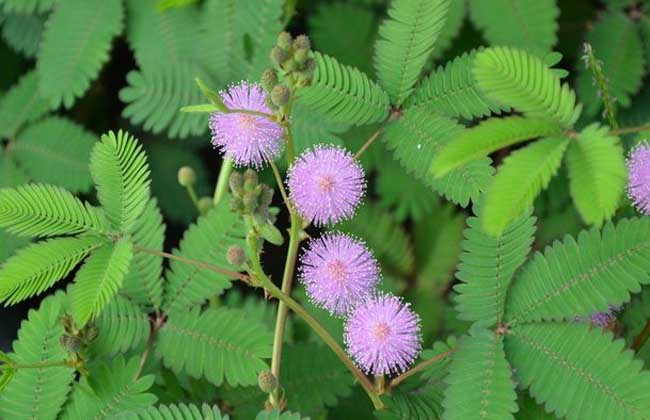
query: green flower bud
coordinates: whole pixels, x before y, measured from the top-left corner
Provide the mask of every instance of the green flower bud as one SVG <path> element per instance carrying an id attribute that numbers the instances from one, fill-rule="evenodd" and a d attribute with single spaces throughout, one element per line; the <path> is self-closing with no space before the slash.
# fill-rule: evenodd
<path id="1" fill-rule="evenodd" d="M 258 183 L 258 178 L 257 174 L 254 170 L 250 169 L 247 169 L 244 174 L 243 178 L 244 182 L 244 190 L 247 191 L 254 191 Z"/>
<path id="2" fill-rule="evenodd" d="M 311 43 L 309 37 L 305 35 L 300 35 L 295 38 L 295 39 L 293 43 L 293 47 L 296 49 L 300 49 L 309 50 L 311 47 Z"/>
<path id="3" fill-rule="evenodd" d="M 237 196 L 233 196 L 231 199 L 230 203 L 230 207 L 233 212 L 243 213 L 244 209 L 243 199 Z"/>
<path id="4" fill-rule="evenodd" d="M 212 197 L 207 197 L 207 196 L 199 199 L 198 203 L 198 207 L 199 211 L 201 214 L 205 214 L 211 209 L 214 207 L 214 202 Z"/>
<path id="5" fill-rule="evenodd" d="M 276 86 L 275 86 L 271 92 L 271 99 L 273 103 L 279 107 L 286 105 L 289 101 L 291 95 L 289 88 L 285 85 L 281 84 Z"/>
<path id="6" fill-rule="evenodd" d="M 228 263 L 234 266 L 241 267 L 246 261 L 246 255 L 244 250 L 241 246 L 237 245 L 233 245 L 228 248 L 226 256 Z"/>
<path id="7" fill-rule="evenodd" d="M 258 385 L 261 391 L 267 394 L 274 392 L 278 386 L 278 382 L 276 378 L 271 371 L 261 371 L 258 376 Z"/>
<path id="8" fill-rule="evenodd" d="M 193 185 L 196 181 L 196 174 L 192 167 L 186 166 L 182 166 L 179 170 L 177 175 L 179 184 L 184 187 L 188 187 Z"/>
<path id="9" fill-rule="evenodd" d="M 60 344 L 67 352 L 74 353 L 78 352 L 81 348 L 81 342 L 77 336 L 62 335 L 60 338 Z"/>
<path id="10" fill-rule="evenodd" d="M 230 189 L 234 196 L 235 195 L 240 195 L 243 187 L 244 182 L 243 177 L 241 173 L 236 171 L 233 171 L 230 176 L 229 179 L 229 185 Z"/>
<path id="11" fill-rule="evenodd" d="M 272 201 L 274 193 L 274 190 L 268 186 L 264 184 L 262 184 L 262 189 L 259 198 L 260 207 L 263 209 L 267 209 L 270 205 Z"/>
<path id="12" fill-rule="evenodd" d="M 293 59 L 289 58 L 282 62 L 282 68 L 287 72 L 292 72 L 298 69 L 298 65 L 297 64 Z"/>
<path id="13" fill-rule="evenodd" d="M 270 54 L 270 58 L 272 63 L 278 66 L 286 60 L 287 60 L 288 56 L 288 52 L 285 50 L 276 46 L 274 46 L 271 50 Z"/>
<path id="14" fill-rule="evenodd" d="M 274 112 L 277 111 L 278 107 L 275 105 L 271 99 L 271 97 L 267 95 L 265 99 L 266 106 L 267 105 L 270 109 L 270 110 Z"/>
<path id="15" fill-rule="evenodd" d="M 285 31 L 282 31 L 278 36 L 277 42 L 277 46 L 285 50 L 291 49 L 290 48 L 292 44 L 292 37 L 290 33 Z"/>
<path id="16" fill-rule="evenodd" d="M 85 329 L 84 334 L 84 338 L 87 343 L 94 341 L 97 337 L 99 333 L 99 329 L 93 324 L 92 325 L 88 325 Z"/>
<path id="17" fill-rule="evenodd" d="M 275 70 L 269 68 L 265 70 L 262 74 L 261 78 L 261 82 L 263 87 L 266 91 L 271 91 L 278 83 L 278 78 L 277 74 Z"/>
<path id="18" fill-rule="evenodd" d="M 297 49 L 294 54 L 294 61 L 300 65 L 304 65 L 309 55 L 309 51 L 305 49 Z"/>
<path id="19" fill-rule="evenodd" d="M 258 202 L 257 197 L 255 193 L 251 191 L 246 191 L 248 192 L 245 192 L 242 198 L 243 207 L 245 212 L 250 214 L 251 213 L 255 212 L 258 206 Z"/>

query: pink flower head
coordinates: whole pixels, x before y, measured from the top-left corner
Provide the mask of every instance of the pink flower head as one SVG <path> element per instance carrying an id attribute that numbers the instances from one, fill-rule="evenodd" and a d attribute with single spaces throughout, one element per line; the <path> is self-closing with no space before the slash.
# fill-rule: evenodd
<path id="1" fill-rule="evenodd" d="M 335 223 L 353 215 L 365 191 L 365 182 L 363 169 L 350 152 L 338 146 L 331 146 L 319 145 L 303 153 L 290 168 L 288 176 L 288 185 L 290 192 L 290 197 L 302 217 L 307 220 L 321 226 L 326 224 Z"/>
<path id="2" fill-rule="evenodd" d="M 373 291 L 379 280 L 380 271 L 377 261 L 362 242 L 342 233 L 336 232 L 326 234 L 319 238 L 311 240 L 301 260 L 301 280 L 305 287 L 308 295 L 315 304 L 322 307 L 335 315 L 343 315 L 351 309 L 355 304 L 364 299 Z"/>
<path id="3" fill-rule="evenodd" d="M 242 113 L 228 113 L 214 112 L 210 118 L 210 127 L 212 135 L 212 144 L 238 164 L 261 168 L 267 160 L 277 158 L 282 149 L 282 141 L 283 129 L 279 124 L 261 116 Z M 239 84 L 231 86 L 227 91 L 219 93 L 225 105 L 230 109 L 238 109 L 261 112 L 269 114 L 272 112 L 265 103 L 266 95 L 261 86 L 243 81 Z"/>
<path id="4" fill-rule="evenodd" d="M 635 207 L 641 212 L 645 214 L 650 214 L 650 145 L 647 143 L 642 143 L 632 150 L 627 161 L 628 173 L 628 194 Z"/>
<path id="5" fill-rule="evenodd" d="M 349 354 L 366 373 L 374 375 L 382 375 L 401 372 L 407 369 L 419 354 L 421 347 L 420 326 L 419 317 L 410 308 L 408 304 L 404 304 L 400 298 L 391 295 L 379 294 L 369 298 L 357 306 L 352 312 L 345 326 L 345 339 Z"/>

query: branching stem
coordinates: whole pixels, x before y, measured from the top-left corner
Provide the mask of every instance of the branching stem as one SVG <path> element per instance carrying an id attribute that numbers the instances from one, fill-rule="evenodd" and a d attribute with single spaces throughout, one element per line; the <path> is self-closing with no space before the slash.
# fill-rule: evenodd
<path id="1" fill-rule="evenodd" d="M 458 350 L 457 348 L 453 348 L 432 358 L 424 361 L 415 366 L 409 370 L 403 373 L 390 381 L 388 385 L 388 390 L 397 386 L 402 382 L 413 375 L 422 371 L 432 364 L 444 359 L 452 354 Z"/>

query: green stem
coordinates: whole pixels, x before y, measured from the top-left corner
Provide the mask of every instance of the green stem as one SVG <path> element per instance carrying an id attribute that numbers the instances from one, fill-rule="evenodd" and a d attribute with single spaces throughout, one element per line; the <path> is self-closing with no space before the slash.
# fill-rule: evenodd
<path id="1" fill-rule="evenodd" d="M 354 156 L 356 160 L 357 159 L 369 148 L 380 135 L 382 130 L 381 128 L 380 128 L 376 130 L 362 146 Z"/>
<path id="2" fill-rule="evenodd" d="M 19 364 L 13 365 L 13 368 L 17 370 L 22 369 L 37 369 L 53 367 L 71 367 L 75 366 L 75 361 L 69 360 L 58 360 L 56 361 L 44 362 L 40 363 L 28 364 Z"/>
<path id="3" fill-rule="evenodd" d="M 275 178 L 277 184 L 286 206 L 290 214 L 294 214 L 294 211 L 285 189 L 277 166 L 273 160 L 269 159 L 270 165 Z"/>
<path id="4" fill-rule="evenodd" d="M 277 121 L 275 115 L 257 111 L 244 109 L 230 109 L 225 113 L 236 113 L 245 114 L 263 117 L 273 121 Z"/>
<path id="5" fill-rule="evenodd" d="M 201 213 L 201 210 L 199 205 L 199 201 L 193 186 L 188 184 L 185 188 L 191 201 L 199 213 Z"/>
<path id="6" fill-rule="evenodd" d="M 232 171 L 234 162 L 229 158 L 225 158 L 222 163 L 219 174 L 215 190 L 214 197 L 213 201 L 215 206 L 220 202 L 227 192 L 230 175 Z"/>
<path id="7" fill-rule="evenodd" d="M 641 332 L 637 335 L 633 341 L 631 348 L 636 354 L 640 350 L 650 337 L 650 320 L 648 320 L 645 325 Z"/>
<path id="8" fill-rule="evenodd" d="M 644 131 L 650 131 L 650 125 L 642 125 L 638 126 L 635 126 L 616 129 L 610 131 L 611 134 L 616 135 L 620 135 L 627 134 L 636 133 Z"/>
<path id="9" fill-rule="evenodd" d="M 409 370 L 403 373 L 390 381 L 388 385 L 388 389 L 392 389 L 398 385 L 409 377 L 425 369 L 430 365 L 443 359 L 449 356 L 458 350 L 457 348 L 453 348 L 432 358 L 424 361 L 415 366 Z"/>

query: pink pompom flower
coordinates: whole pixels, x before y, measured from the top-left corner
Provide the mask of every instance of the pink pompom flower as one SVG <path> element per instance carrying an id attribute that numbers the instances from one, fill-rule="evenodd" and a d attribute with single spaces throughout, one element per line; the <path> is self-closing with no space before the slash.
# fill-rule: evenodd
<path id="1" fill-rule="evenodd" d="M 367 299 L 356 306 L 345 325 L 345 339 L 349 353 L 356 362 L 366 373 L 374 375 L 385 375 L 405 371 L 418 355 L 421 349 L 420 320 L 417 314 L 412 311 L 408 304 L 403 303 L 401 299 L 392 295 L 378 294 Z"/>
<path id="2" fill-rule="evenodd" d="M 270 159 L 276 159 L 282 151 L 283 139 L 283 129 L 279 124 L 262 116 L 243 113 L 226 113 L 216 112 L 211 115 L 209 124 L 212 136 L 212 144 L 237 164 L 260 168 Z M 265 102 L 267 96 L 260 86 L 243 81 L 236 85 L 231 86 L 227 91 L 220 93 L 223 102 L 230 109 L 239 109 L 272 114 Z"/>
<path id="3" fill-rule="evenodd" d="M 380 270 L 377 261 L 367 248 L 364 243 L 345 234 L 337 232 L 327 233 L 321 237 L 310 241 L 301 259 L 301 281 L 305 286 L 309 298 L 317 305 L 327 310 L 334 315 L 341 316 L 348 312 L 355 304 L 364 299 L 372 293 L 379 280 Z"/>
<path id="4" fill-rule="evenodd" d="M 650 145 L 644 142 L 635 147 L 631 152 L 627 160 L 628 174 L 628 185 L 627 189 L 630 198 L 637 210 L 645 214 L 650 214 Z"/>
<path id="5" fill-rule="evenodd" d="M 297 210 L 304 219 L 320 226 L 338 222 L 344 219 L 352 217 L 365 191 L 365 181 L 363 169 L 350 152 L 338 146 L 320 145 L 303 153 L 289 169 L 288 178 L 289 195 Z"/>

